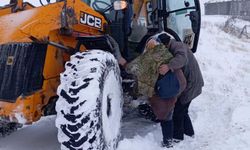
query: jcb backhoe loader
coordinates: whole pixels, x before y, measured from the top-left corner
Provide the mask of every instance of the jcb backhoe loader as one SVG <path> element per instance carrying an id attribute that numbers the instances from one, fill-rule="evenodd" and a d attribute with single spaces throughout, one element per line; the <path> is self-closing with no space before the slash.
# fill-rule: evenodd
<path id="1" fill-rule="evenodd" d="M 128 46 L 138 44 L 148 29 L 153 28 L 169 33 L 172 37 L 189 45 L 193 52 L 196 52 L 200 28 L 200 8 L 198 0 L 136 0 L 132 1 L 114 0 L 58 0 L 53 3 L 44 4 L 40 1 L 43 6 L 35 7 L 29 3 L 21 0 L 11 0 L 10 4 L 0 7 L 0 135 L 14 129 L 20 124 L 31 124 L 44 116 L 57 112 L 56 125 L 58 129 L 58 138 L 62 149 L 115 149 L 118 141 L 121 115 L 122 111 L 122 91 L 119 65 L 112 54 L 114 49 L 108 36 L 112 36 L 119 44 L 120 49 L 126 54 L 127 50 L 134 51 Z M 136 15 L 136 25 L 132 25 L 129 37 L 128 32 L 130 24 L 132 6 Z"/>

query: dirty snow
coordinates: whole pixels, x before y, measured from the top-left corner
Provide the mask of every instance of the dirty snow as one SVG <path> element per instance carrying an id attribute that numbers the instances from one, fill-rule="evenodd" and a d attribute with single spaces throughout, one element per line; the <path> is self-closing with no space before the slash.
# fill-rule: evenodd
<path id="1" fill-rule="evenodd" d="M 51 117 L 42 118 L 39 122 L 35 123 L 31 126 L 26 126 L 14 133 L 9 136 L 4 138 L 0 138 L 0 150 L 60 150 L 60 146 L 57 140 L 57 129 L 55 126 L 55 117 L 53 116 Z"/>

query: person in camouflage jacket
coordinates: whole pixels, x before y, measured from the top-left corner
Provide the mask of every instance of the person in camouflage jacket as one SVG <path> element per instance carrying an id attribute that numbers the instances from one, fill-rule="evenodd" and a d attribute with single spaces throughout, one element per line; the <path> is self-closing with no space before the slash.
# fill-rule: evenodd
<path id="1" fill-rule="evenodd" d="M 166 75 L 159 75 L 160 71 L 159 67 L 163 64 L 169 64 L 173 57 L 173 56 L 165 45 L 161 43 L 156 41 L 156 37 L 154 35 L 147 43 L 144 51 L 141 55 L 131 62 L 127 64 L 126 69 L 128 73 L 136 75 L 138 82 L 138 93 L 141 95 L 148 96 L 153 111 L 157 118 L 161 124 L 163 137 L 163 141 L 162 145 L 165 147 L 172 147 L 173 128 L 172 123 L 172 117 L 175 103 L 177 100 L 177 95 L 182 92 L 186 85 L 186 80 L 181 69 L 170 72 Z M 164 88 L 167 90 L 162 90 L 167 93 L 160 94 L 157 89 L 160 88 Z M 177 84 L 170 84 L 176 81 L 179 87 L 174 86 Z M 170 76 L 178 78 L 174 81 Z M 173 88 L 177 88 L 175 92 L 172 91 Z M 163 84 L 156 84 L 161 81 Z M 173 81 L 168 82 L 172 79 Z M 160 85 L 161 87 L 157 86 Z"/>
<path id="2" fill-rule="evenodd" d="M 143 53 L 131 62 L 127 64 L 126 69 L 127 72 L 131 74 L 136 75 L 138 84 L 138 94 L 146 96 L 151 97 L 154 95 L 154 90 L 155 84 L 158 78 L 158 73 L 159 75 L 158 68 L 159 68 L 161 64 L 168 63 L 169 61 L 173 56 L 168 50 L 167 52 L 165 45 L 161 44 L 158 44 L 153 48 L 148 49 Z"/>

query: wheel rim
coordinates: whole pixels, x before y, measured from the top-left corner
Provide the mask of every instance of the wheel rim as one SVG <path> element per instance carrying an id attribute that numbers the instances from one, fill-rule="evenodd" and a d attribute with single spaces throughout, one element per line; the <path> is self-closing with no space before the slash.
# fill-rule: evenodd
<path id="1" fill-rule="evenodd" d="M 120 132 L 120 128 L 121 122 L 120 123 L 122 112 L 121 108 L 122 94 L 121 87 L 119 79 L 118 80 L 115 73 L 112 69 L 107 75 L 105 81 L 104 80 L 103 94 L 102 99 L 103 97 L 102 110 L 102 117 L 103 133 L 106 144 L 109 149 L 113 149 L 116 140 Z"/>

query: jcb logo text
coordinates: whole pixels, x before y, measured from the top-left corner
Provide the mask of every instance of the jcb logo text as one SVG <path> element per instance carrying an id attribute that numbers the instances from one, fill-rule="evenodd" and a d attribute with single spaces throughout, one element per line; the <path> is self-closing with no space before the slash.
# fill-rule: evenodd
<path id="1" fill-rule="evenodd" d="M 81 24 L 83 24 L 93 27 L 100 29 L 102 28 L 102 22 L 101 18 L 88 14 L 84 12 L 81 12 L 80 21 Z"/>

